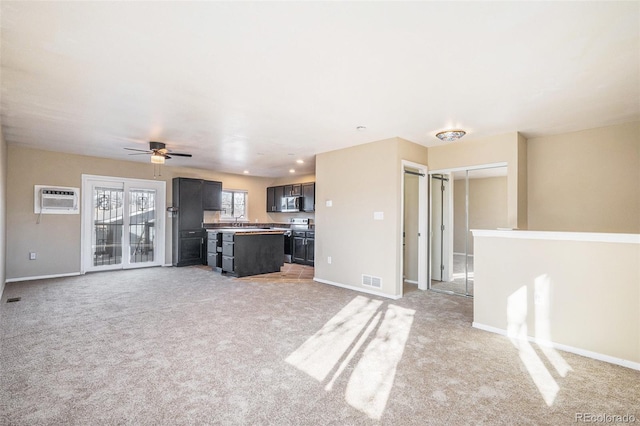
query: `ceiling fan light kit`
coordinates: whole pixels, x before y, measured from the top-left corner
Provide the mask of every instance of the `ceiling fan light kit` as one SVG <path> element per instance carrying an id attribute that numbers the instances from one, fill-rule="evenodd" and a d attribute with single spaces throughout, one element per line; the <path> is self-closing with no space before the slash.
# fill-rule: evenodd
<path id="1" fill-rule="evenodd" d="M 459 139 L 465 135 L 467 133 L 463 130 L 446 130 L 448 131 L 443 131 L 436 134 L 436 137 L 441 140 L 446 142 L 450 142 L 455 141 Z"/>
<path id="2" fill-rule="evenodd" d="M 125 148 L 126 150 L 135 151 L 137 152 L 129 155 L 151 154 L 151 163 L 156 164 L 164 164 L 166 159 L 170 159 L 174 156 L 188 157 L 192 157 L 192 154 L 182 153 L 178 153 L 172 152 L 166 148 L 166 144 L 162 142 L 150 141 L 149 144 L 149 150 L 142 150 L 134 148 Z"/>
<path id="3" fill-rule="evenodd" d="M 164 164 L 165 162 L 165 156 L 159 154 L 153 153 L 151 157 L 151 163 L 158 164 Z"/>

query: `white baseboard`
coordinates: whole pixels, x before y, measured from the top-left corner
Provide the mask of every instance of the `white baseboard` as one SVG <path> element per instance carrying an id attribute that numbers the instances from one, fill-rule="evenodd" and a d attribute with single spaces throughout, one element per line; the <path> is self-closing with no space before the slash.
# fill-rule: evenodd
<path id="1" fill-rule="evenodd" d="M 414 280 L 411 280 L 405 279 L 404 282 L 410 284 L 414 285 L 418 285 L 418 282 Z"/>
<path id="2" fill-rule="evenodd" d="M 334 282 L 314 277 L 313 280 L 317 282 L 334 286 L 351 290 L 364 293 L 378 296 L 395 300 L 399 299 L 403 296 L 391 295 L 387 294 L 373 290 L 370 290 L 365 288 L 352 286 L 344 284 Z"/>
<path id="3" fill-rule="evenodd" d="M 6 279 L 5 283 L 28 281 L 46 279 L 67 277 L 83 275 L 87 272 L 72 272 L 74 273 L 57 274 L 37 276 L 25 277 L 14 278 Z M 165 264 L 161 265 L 155 265 L 143 266 L 139 268 L 154 267 L 160 266 L 163 267 L 172 267 L 172 264 Z M 113 269 L 110 271 L 118 271 L 123 269 Z"/>
<path id="4" fill-rule="evenodd" d="M 56 278 L 75 276 L 83 275 L 79 272 L 73 272 L 75 273 L 55 274 L 51 275 L 35 276 L 26 277 L 12 278 L 6 279 L 5 283 L 18 282 L 36 280 Z"/>
<path id="5" fill-rule="evenodd" d="M 525 339 L 541 346 L 545 346 L 586 357 L 640 371 L 640 363 L 627 360 L 603 354 L 550 341 L 538 339 L 530 336 Z M 509 337 L 506 330 L 474 322 L 473 321 L 472 326 L 478 329 Z"/>

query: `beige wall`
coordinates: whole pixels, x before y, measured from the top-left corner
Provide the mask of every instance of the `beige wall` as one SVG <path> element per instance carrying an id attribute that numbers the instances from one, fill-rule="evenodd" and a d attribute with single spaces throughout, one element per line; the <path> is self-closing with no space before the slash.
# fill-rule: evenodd
<path id="1" fill-rule="evenodd" d="M 429 167 L 431 171 L 496 163 L 507 162 L 508 227 L 527 229 L 527 222 L 526 201 L 522 199 L 527 197 L 526 190 L 527 186 L 525 178 L 526 173 L 521 170 L 526 160 L 527 153 L 525 148 L 527 144 L 525 139 L 516 132 L 484 138 L 474 139 L 463 139 L 457 142 L 429 148 Z"/>
<path id="2" fill-rule="evenodd" d="M 426 165 L 426 148 L 397 138 L 380 141 L 317 155 L 316 164 L 316 248 L 315 277 L 322 281 L 367 290 L 373 290 L 361 285 L 362 274 L 372 275 L 382 279 L 382 287 L 378 292 L 391 296 L 400 295 L 402 288 L 400 273 L 402 256 L 401 243 L 401 215 L 402 201 L 401 180 L 403 176 L 401 161 L 403 159 Z M 384 220 L 373 220 L 374 212 L 383 212 Z M 329 255 L 332 259 L 332 264 L 326 263 Z M 325 206 L 330 199 L 332 207 Z"/>
<path id="3" fill-rule="evenodd" d="M 469 181 L 469 229 L 494 229 L 507 227 L 507 177 L 472 178 L 472 170 Z M 454 253 L 465 253 L 466 214 L 465 203 L 465 196 L 466 188 L 464 179 L 454 180 Z M 473 254 L 473 236 L 469 230 L 469 254 Z"/>
<path id="4" fill-rule="evenodd" d="M 391 159 L 396 157 L 396 138 L 316 155 L 316 176 L 317 180 L 316 197 L 315 277 L 338 284 L 364 288 L 361 284 L 361 274 L 367 274 L 382 278 L 382 293 L 396 295 L 396 225 L 398 219 L 395 207 L 398 190 L 394 173 L 396 168 Z M 374 221 L 373 212 L 384 212 L 384 221 Z M 328 255 L 333 259 L 331 264 L 326 263 Z M 331 207 L 325 206 L 329 199 L 332 203 Z"/>
<path id="5" fill-rule="evenodd" d="M 528 211 L 529 229 L 595 232 L 640 233 L 640 122 L 636 122 L 528 140 Z"/>
<path id="6" fill-rule="evenodd" d="M 638 263 L 640 256 L 640 244 L 625 243 L 572 241 L 495 237 L 483 237 L 475 235 L 475 267 L 474 325 L 506 330 L 513 334 L 532 337 L 640 364 L 640 269 Z"/>
<path id="7" fill-rule="evenodd" d="M 33 212 L 34 184 L 76 187 L 82 187 L 81 174 L 87 174 L 144 179 L 153 179 L 153 166 L 149 164 L 51 152 L 8 146 L 7 186 L 7 248 L 8 246 L 6 279 L 76 273 L 80 272 L 80 249 L 81 215 L 43 215 L 40 224 L 36 224 L 37 216 Z M 161 179 L 167 182 L 167 206 L 171 205 L 172 193 L 171 181 L 173 177 L 191 177 L 223 181 L 223 188 L 248 190 L 249 208 L 249 220 L 267 223 L 270 219 L 266 213 L 266 188 L 273 179 L 218 173 L 204 170 L 163 166 Z M 171 263 L 171 221 L 167 220 L 165 262 Z M 36 251 L 39 257 L 34 261 L 28 260 L 28 251 Z"/>
<path id="8" fill-rule="evenodd" d="M 6 233 L 7 229 L 6 224 L 6 212 L 7 200 L 6 193 L 7 171 L 7 146 L 0 126 L 0 232 L 0 297 L 1 297 L 4 289 L 6 276 L 6 252 L 7 242 Z"/>

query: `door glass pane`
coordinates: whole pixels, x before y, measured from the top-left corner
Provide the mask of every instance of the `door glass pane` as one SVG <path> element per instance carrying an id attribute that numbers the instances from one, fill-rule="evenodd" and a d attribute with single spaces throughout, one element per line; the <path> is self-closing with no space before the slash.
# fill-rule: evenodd
<path id="1" fill-rule="evenodd" d="M 93 223 L 92 242 L 93 266 L 113 265 L 122 263 L 122 244 L 123 222 L 123 189 L 103 187 L 94 187 L 93 196 Z"/>
<path id="2" fill-rule="evenodd" d="M 156 194 L 154 190 L 131 190 L 129 194 L 129 249 L 130 255 L 129 259 L 130 263 L 153 262 L 154 260 L 156 198 Z"/>

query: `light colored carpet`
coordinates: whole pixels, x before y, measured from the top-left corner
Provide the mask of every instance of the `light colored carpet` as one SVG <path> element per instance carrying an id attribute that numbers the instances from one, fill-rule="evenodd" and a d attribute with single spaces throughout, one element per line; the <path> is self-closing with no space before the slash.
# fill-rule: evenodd
<path id="1" fill-rule="evenodd" d="M 8 284 L 0 304 L 0 411 L 2 425 L 108 424 L 335 425 L 384 424 L 388 425 L 461 424 L 574 424 L 576 413 L 640 416 L 640 372 L 562 352 L 551 357 L 538 347 L 520 348 L 504 337 L 471 328 L 473 299 L 431 292 L 411 291 L 401 300 L 393 301 L 316 283 L 310 280 L 257 280 L 228 278 L 199 267 L 157 268 L 88 274 L 84 276 Z M 21 296 L 21 302 L 5 303 L 7 297 Z"/>

